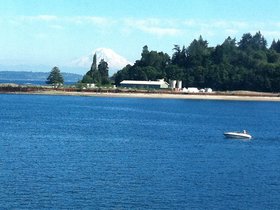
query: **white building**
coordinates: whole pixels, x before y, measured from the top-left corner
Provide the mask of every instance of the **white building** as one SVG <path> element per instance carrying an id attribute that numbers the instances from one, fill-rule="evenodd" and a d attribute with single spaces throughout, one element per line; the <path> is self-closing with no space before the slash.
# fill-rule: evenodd
<path id="1" fill-rule="evenodd" d="M 123 80 L 120 84 L 121 87 L 130 88 L 137 88 L 154 89 L 161 89 L 168 88 L 169 86 L 169 84 L 162 79 L 158 79 L 157 81 L 146 81 L 128 80 Z"/>

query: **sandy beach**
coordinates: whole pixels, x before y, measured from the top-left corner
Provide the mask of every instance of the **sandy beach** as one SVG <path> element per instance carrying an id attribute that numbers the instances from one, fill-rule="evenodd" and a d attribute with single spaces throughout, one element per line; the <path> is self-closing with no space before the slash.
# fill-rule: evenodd
<path id="1" fill-rule="evenodd" d="M 127 93 L 120 92 L 122 93 L 104 92 L 78 92 L 72 91 L 54 90 L 51 90 L 47 91 L 37 91 L 29 93 L 25 93 L 25 94 L 29 94 L 52 95 L 62 95 L 75 96 L 98 97 L 116 97 L 139 98 L 154 98 L 169 99 L 202 100 L 224 100 L 247 101 L 271 101 L 280 102 L 280 98 L 279 95 L 275 94 L 266 94 L 268 95 L 264 96 L 261 94 L 239 94 L 235 93 L 229 94 L 227 95 L 226 93 L 220 94 L 181 94 L 175 93 L 177 94 L 157 93 L 133 93 L 125 92 Z"/>

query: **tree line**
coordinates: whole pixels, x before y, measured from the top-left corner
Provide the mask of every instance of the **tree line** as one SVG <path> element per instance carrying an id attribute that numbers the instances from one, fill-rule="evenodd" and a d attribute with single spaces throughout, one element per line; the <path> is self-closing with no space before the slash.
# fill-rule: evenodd
<path id="1" fill-rule="evenodd" d="M 188 47 L 184 46 L 174 45 L 173 52 L 171 58 L 167 53 L 154 51 L 149 51 L 148 46 L 143 47 L 140 59 L 135 62 L 134 65 L 128 65 L 116 73 L 113 77 L 116 85 L 119 85 L 122 80 L 154 80 L 163 78 L 167 81 L 172 80 L 182 80 L 184 87 L 196 87 L 201 88 L 210 87 L 216 90 L 250 90 L 255 91 L 280 92 L 280 40 L 274 40 L 269 48 L 266 40 L 260 31 L 254 35 L 247 33 L 244 34 L 238 43 L 235 38 L 227 37 L 222 44 L 215 47 L 209 47 L 207 41 L 200 37 L 192 41 Z"/>
<path id="2" fill-rule="evenodd" d="M 93 83 L 99 86 L 102 85 L 106 85 L 110 84 L 109 76 L 108 74 L 109 66 L 108 68 L 108 63 L 102 59 L 101 60 L 97 66 L 97 61 L 96 54 L 94 54 L 93 58 L 93 62 L 90 69 L 83 77 L 81 81 L 78 81 L 79 84 L 84 84 Z M 59 68 L 55 66 L 51 71 L 46 81 L 47 84 L 51 84 L 56 86 L 58 87 L 64 84 L 64 79 L 61 73 Z"/>
<path id="3" fill-rule="evenodd" d="M 84 75 L 82 81 L 81 79 L 81 83 L 93 83 L 99 85 L 107 85 L 110 83 L 109 78 L 108 72 L 109 70 L 108 63 L 103 59 L 102 58 L 98 65 L 97 64 L 96 52 L 93 57 L 93 62 L 91 66 L 91 69 Z"/>

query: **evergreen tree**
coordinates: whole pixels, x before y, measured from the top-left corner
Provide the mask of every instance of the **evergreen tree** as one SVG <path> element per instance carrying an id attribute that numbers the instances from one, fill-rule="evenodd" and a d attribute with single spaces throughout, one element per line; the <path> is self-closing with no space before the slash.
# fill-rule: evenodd
<path id="1" fill-rule="evenodd" d="M 115 84 L 119 85 L 121 81 L 122 82 L 124 80 L 126 80 L 131 79 L 129 75 L 129 71 L 132 67 L 132 66 L 128 64 L 128 65 L 121 70 L 116 73 L 115 72 L 114 78 L 115 76 Z"/>
<path id="2" fill-rule="evenodd" d="M 63 84 L 64 82 L 64 80 L 62 74 L 60 72 L 59 68 L 55 66 L 51 71 L 48 77 L 46 82 L 47 84 L 51 84 L 57 86 L 59 86 Z"/>
<path id="3" fill-rule="evenodd" d="M 251 47 L 252 39 L 252 35 L 249 33 L 244 33 L 242 37 L 238 44 L 238 46 L 241 50 L 245 50 Z"/>
<path id="4" fill-rule="evenodd" d="M 265 50 L 267 45 L 267 42 L 263 36 L 260 31 L 256 33 L 252 38 L 252 42 L 251 44 L 253 49 L 256 50 Z"/>
<path id="5" fill-rule="evenodd" d="M 100 77 L 99 81 L 96 82 L 103 84 L 101 85 L 109 84 L 109 76 L 108 72 L 109 70 L 108 63 L 102 59 L 99 64 L 98 67 L 98 71 L 100 75 Z"/>
<path id="6" fill-rule="evenodd" d="M 207 41 L 200 36 L 199 39 L 193 40 L 189 46 L 181 49 L 179 45 L 174 46 L 174 52 L 171 60 L 168 55 L 162 52 L 149 51 L 148 46 L 144 46 L 141 55 L 141 59 L 136 61 L 134 65 L 125 67 L 115 75 L 115 81 L 117 85 L 123 80 L 155 80 L 160 78 L 182 80 L 185 87 L 195 86 L 200 88 L 209 87 L 218 90 L 242 90 L 269 91 L 280 91 L 280 40 L 273 41 L 269 49 L 267 49 L 267 42 L 261 32 L 257 32 L 253 36 L 249 33 L 245 33 L 237 44 L 235 39 L 228 37 L 222 44 L 215 47 L 209 47 Z"/>
<path id="7" fill-rule="evenodd" d="M 97 67 L 97 63 L 96 54 L 94 54 L 93 59 L 92 66 L 91 64 L 91 69 L 83 76 L 82 83 L 94 83 L 99 85 L 103 85 L 111 83 L 109 81 L 108 71 L 109 71 L 108 63 L 102 59 L 98 65 Z"/>
<path id="8" fill-rule="evenodd" d="M 187 57 L 187 61 L 188 67 L 197 66 L 205 66 L 207 62 L 206 62 L 208 58 L 207 58 L 210 54 L 210 50 L 208 47 L 208 43 L 205 39 L 204 41 L 201 35 L 197 41 L 195 38 L 186 51 Z"/>
<path id="9" fill-rule="evenodd" d="M 148 65 L 149 59 L 149 52 L 148 47 L 149 46 L 145 45 L 142 50 L 141 56 L 141 60 L 140 60 L 142 65 L 144 66 L 148 66 L 149 64 Z"/>
<path id="10" fill-rule="evenodd" d="M 177 65 L 168 65 L 170 66 L 166 67 L 165 72 L 166 70 L 166 77 L 167 81 L 172 80 L 182 80 L 182 79 L 184 75 L 184 69 L 182 68 Z"/>
<path id="11" fill-rule="evenodd" d="M 94 83 L 94 77 L 96 77 L 97 66 L 96 53 L 93 56 L 93 60 L 90 70 L 85 74 L 87 75 L 84 75 L 82 80 L 81 83 Z"/>
<path id="12" fill-rule="evenodd" d="M 271 45 L 270 50 L 274 50 L 278 53 L 280 53 L 280 41 L 278 38 L 277 42 L 274 40 L 273 40 Z"/>
<path id="13" fill-rule="evenodd" d="M 96 56 L 97 58 L 96 54 L 96 52 L 93 57 L 93 60 L 90 71 L 88 72 L 88 76 L 89 74 L 92 78 L 93 76 L 95 71 L 97 71 L 97 60 Z"/>
<path id="14" fill-rule="evenodd" d="M 184 45 L 182 48 L 182 50 L 181 50 L 179 45 L 174 45 L 173 51 L 174 51 L 173 55 L 172 56 L 172 63 L 173 65 L 177 65 L 181 67 L 185 67 L 187 63 L 186 49 Z"/>

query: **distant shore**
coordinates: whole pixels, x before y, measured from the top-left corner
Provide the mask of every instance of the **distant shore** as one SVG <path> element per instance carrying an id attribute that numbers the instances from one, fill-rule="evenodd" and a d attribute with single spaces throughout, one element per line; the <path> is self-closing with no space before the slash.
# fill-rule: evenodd
<path id="1" fill-rule="evenodd" d="M 49 87 L 47 88 L 43 86 L 34 87 L 22 86 L 6 86 L 0 85 L 0 94 L 26 94 L 49 95 L 77 96 L 98 97 L 116 97 L 139 98 L 150 98 L 173 99 L 179 99 L 212 100 L 224 100 L 247 101 L 273 101 L 280 102 L 280 93 L 267 93 L 247 91 L 230 91 L 224 92 L 202 93 L 186 93 L 174 91 L 162 91 L 132 90 L 104 89 L 81 90 L 73 88 L 64 88 L 54 89 Z"/>

